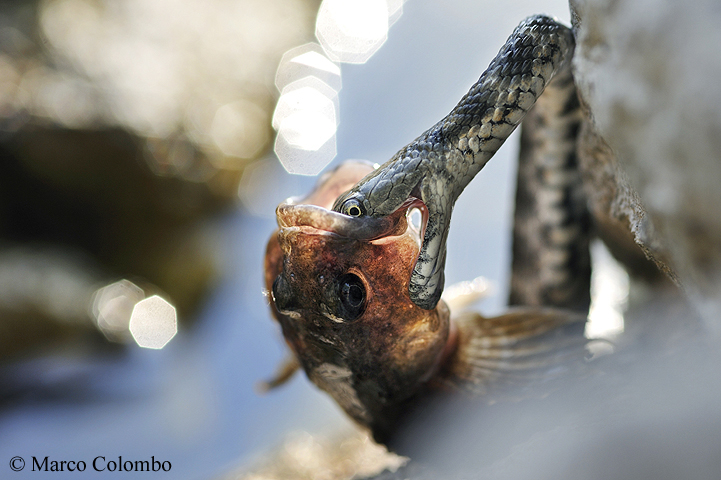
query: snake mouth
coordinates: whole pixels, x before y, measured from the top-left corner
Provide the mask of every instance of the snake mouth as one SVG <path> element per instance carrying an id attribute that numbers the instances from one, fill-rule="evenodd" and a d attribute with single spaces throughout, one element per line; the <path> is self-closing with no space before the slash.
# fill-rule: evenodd
<path id="1" fill-rule="evenodd" d="M 310 233 L 328 233 L 359 240 L 367 241 L 390 235 L 401 234 L 407 227 L 402 214 L 397 212 L 385 217 L 353 217 L 331 210 L 333 203 L 365 176 L 374 170 L 375 166 L 365 161 L 349 160 L 321 176 L 314 190 L 308 196 L 289 198 L 277 207 L 276 216 L 280 229 L 298 228 Z"/>
<path id="2" fill-rule="evenodd" d="M 429 218 L 429 212 L 427 207 L 423 201 L 418 198 L 413 198 L 409 207 L 407 207 L 406 216 L 409 230 L 413 235 L 417 242 L 420 250 L 422 244 Z"/>
<path id="3" fill-rule="evenodd" d="M 398 236 L 407 233 L 413 236 L 420 245 L 428 218 L 428 210 L 423 202 L 416 198 L 410 198 L 391 214 L 383 217 L 352 217 L 317 205 L 305 204 L 296 204 L 294 199 L 289 199 L 277 207 L 276 214 L 278 224 L 281 229 L 298 228 L 310 233 L 328 233 L 361 241 L 378 241 L 385 238 Z"/>

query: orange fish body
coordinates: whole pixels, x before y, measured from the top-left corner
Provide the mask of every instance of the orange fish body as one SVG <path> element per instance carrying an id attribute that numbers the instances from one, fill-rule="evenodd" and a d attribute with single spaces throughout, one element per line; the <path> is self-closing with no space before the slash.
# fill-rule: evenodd
<path id="1" fill-rule="evenodd" d="M 420 308 L 409 299 L 408 290 L 411 272 L 419 254 L 423 227 L 415 228 L 408 220 L 409 212 L 417 208 L 427 222 L 425 207 L 419 200 L 411 199 L 393 214 L 383 218 L 351 217 L 329 210 L 336 198 L 373 169 L 368 163 L 350 162 L 323 176 L 315 190 L 302 201 L 290 200 L 277 208 L 279 230 L 271 236 L 265 255 L 265 287 L 271 293 L 271 308 L 297 361 L 312 382 L 332 396 L 352 419 L 371 430 L 377 440 L 383 441 L 391 435 L 403 413 L 425 394 L 440 387 L 485 394 L 491 382 L 518 378 L 519 374 L 557 365 L 564 352 L 583 352 L 583 317 L 551 309 L 518 310 L 503 316 L 489 319 L 477 314 L 461 314 L 452 323 L 450 311 L 442 299 L 432 311 Z"/>
<path id="2" fill-rule="evenodd" d="M 267 248 L 265 270 L 266 288 L 272 292 L 273 313 L 280 323 L 287 342 L 311 381 L 330 394 L 353 419 L 377 432 L 389 429 L 401 405 L 415 394 L 437 372 L 449 338 L 450 325 L 448 308 L 441 302 L 434 310 L 425 310 L 412 303 L 407 294 L 410 275 L 419 251 L 420 234 L 406 220 L 406 211 L 413 207 L 413 201 L 408 206 L 383 221 L 383 227 L 370 233 L 361 229 L 339 233 L 311 225 L 303 225 L 303 217 L 308 204 L 282 205 L 278 210 L 280 229 L 270 240 Z M 320 207 L 330 207 L 337 196 L 371 170 L 366 164 L 345 164 L 321 181 L 314 194 L 304 200 Z M 357 220 L 326 210 L 323 215 L 358 224 Z M 339 177 L 348 180 L 343 189 L 336 194 Z M 367 219 L 378 225 L 379 220 Z"/>

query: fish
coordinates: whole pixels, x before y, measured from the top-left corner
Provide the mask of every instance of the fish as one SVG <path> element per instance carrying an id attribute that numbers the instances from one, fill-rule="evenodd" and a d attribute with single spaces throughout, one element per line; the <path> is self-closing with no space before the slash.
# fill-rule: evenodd
<path id="1" fill-rule="evenodd" d="M 442 298 L 433 309 L 423 309 L 412 302 L 407 289 L 420 249 L 429 212 L 421 200 L 412 196 L 392 214 L 382 217 L 353 217 L 330 210 L 335 200 L 375 168 L 368 162 L 348 161 L 322 176 L 306 198 L 291 198 L 280 204 L 275 212 L 279 228 L 271 235 L 265 251 L 264 274 L 271 309 L 293 358 L 282 367 L 277 378 L 265 384 L 267 388 L 277 386 L 301 368 L 313 384 L 330 395 L 352 420 L 369 430 L 377 442 L 388 443 L 408 412 L 426 397 L 437 392 L 450 392 L 487 398 L 507 387 L 558 374 L 569 362 L 585 359 L 584 314 L 550 308 L 516 308 L 492 319 L 471 311 L 458 311 L 452 315 L 447 300 Z"/>

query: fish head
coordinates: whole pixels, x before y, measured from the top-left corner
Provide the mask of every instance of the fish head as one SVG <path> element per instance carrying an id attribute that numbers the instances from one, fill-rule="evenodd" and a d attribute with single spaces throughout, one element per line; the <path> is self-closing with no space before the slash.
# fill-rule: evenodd
<path id="1" fill-rule="evenodd" d="M 420 249 L 422 230 L 408 221 L 409 212 L 418 209 L 427 220 L 426 208 L 420 200 L 411 199 L 393 214 L 382 218 L 351 217 L 330 210 L 334 199 L 372 170 L 365 164 L 345 164 L 321 180 L 315 191 L 306 199 L 281 204 L 277 211 L 279 230 L 268 242 L 265 266 L 266 287 L 271 293 L 271 306 L 288 344 L 311 381 L 330 394 L 356 421 L 372 428 L 385 421 L 382 417 L 412 395 L 433 375 L 438 367 L 449 337 L 449 310 L 442 301 L 432 310 L 421 309 L 411 301 L 408 292 L 410 277 Z"/>

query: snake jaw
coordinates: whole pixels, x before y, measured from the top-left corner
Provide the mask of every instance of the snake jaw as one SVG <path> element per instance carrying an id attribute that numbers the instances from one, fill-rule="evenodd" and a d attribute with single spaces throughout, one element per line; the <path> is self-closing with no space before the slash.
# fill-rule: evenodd
<path id="1" fill-rule="evenodd" d="M 410 300 L 417 306 L 426 310 L 435 309 L 442 293 L 444 284 L 444 271 L 446 252 L 446 236 L 448 221 L 451 215 L 445 213 L 448 206 L 443 200 L 446 196 L 433 191 L 433 187 L 421 180 L 408 192 L 403 192 L 398 197 L 400 205 L 395 205 L 394 213 L 402 209 L 409 212 L 416 207 L 423 214 L 419 236 L 421 248 L 411 275 L 408 292 Z M 362 189 L 363 181 L 352 189 L 337 198 L 332 210 L 351 217 L 384 217 L 377 212 L 366 207 L 369 202 Z M 359 214 L 353 215 L 352 209 L 357 209 Z M 391 206 L 392 202 L 387 202 L 384 206 Z"/>
<path id="2" fill-rule="evenodd" d="M 425 310 L 433 310 L 439 302 L 444 287 L 444 270 L 446 254 L 445 244 L 447 228 L 435 229 L 433 227 L 429 228 L 432 216 L 439 216 L 431 213 L 432 209 L 419 195 L 410 197 L 390 215 L 398 218 L 400 213 L 405 212 L 407 226 L 420 247 L 411 274 L 408 287 L 408 297 L 417 306 Z M 414 210 L 420 211 L 421 216 L 420 223 L 416 226 L 410 218 Z M 385 240 L 379 239 L 380 243 Z"/>
<path id="3" fill-rule="evenodd" d="M 420 232 L 421 247 L 411 275 L 408 292 L 410 300 L 417 306 L 429 311 L 436 307 L 443 291 L 447 233 L 453 204 L 452 194 L 439 187 L 438 183 L 433 181 L 433 176 L 420 171 L 415 172 L 416 181 L 403 183 L 386 196 L 386 201 L 373 207 L 374 194 L 378 183 L 374 177 L 383 171 L 377 171 L 366 177 L 350 190 L 339 196 L 333 206 L 333 211 L 338 212 L 348 217 L 355 217 L 359 220 L 365 217 L 381 218 L 390 215 L 395 215 L 400 209 L 409 212 L 415 207 L 422 212 L 422 220 Z M 355 208 L 361 211 L 356 216 L 351 212 Z"/>
<path id="4" fill-rule="evenodd" d="M 442 294 L 445 278 L 444 274 L 446 255 L 446 243 L 450 214 L 443 209 L 435 208 L 434 202 L 423 203 L 426 208 L 422 236 L 423 240 L 420 252 L 412 273 L 409 285 L 409 297 L 414 304 L 424 309 L 429 310 L 435 308 Z"/>

